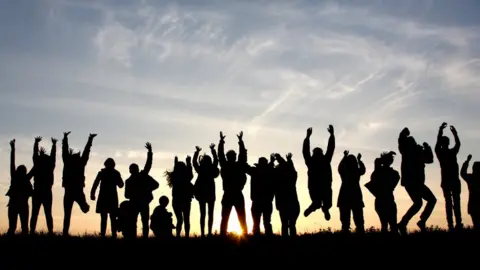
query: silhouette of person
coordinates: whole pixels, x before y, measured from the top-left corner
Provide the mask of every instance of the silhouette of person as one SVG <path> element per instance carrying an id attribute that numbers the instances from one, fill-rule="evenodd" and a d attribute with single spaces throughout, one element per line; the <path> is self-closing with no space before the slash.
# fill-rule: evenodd
<path id="1" fill-rule="evenodd" d="M 25 165 L 20 165 L 16 168 L 15 157 L 15 139 L 10 141 L 11 151 L 10 171 L 11 181 L 9 189 L 5 195 L 9 197 L 8 208 L 9 227 L 7 235 L 14 235 L 16 230 L 18 217 L 20 218 L 22 233 L 24 235 L 28 234 L 28 230 L 29 208 L 28 201 L 33 192 L 32 185 L 30 181 L 34 175 L 35 167 L 33 167 L 27 174 L 27 169 Z"/>
<path id="2" fill-rule="evenodd" d="M 480 231 L 480 162 L 476 161 L 473 165 L 472 170 L 472 174 L 467 172 L 469 166 L 469 162 L 472 160 L 472 155 L 468 155 L 467 160 L 463 164 L 461 170 L 461 176 L 467 184 L 469 190 L 468 213 L 471 216 L 474 230 Z"/>
<path id="3" fill-rule="evenodd" d="M 218 168 L 218 157 L 215 148 L 215 144 L 211 143 L 210 147 L 213 158 L 213 162 L 211 157 L 207 155 L 203 155 L 199 162 L 199 155 L 201 148 L 197 146 L 193 158 L 193 167 L 198 175 L 194 187 L 194 194 L 196 199 L 199 203 L 200 211 L 200 222 L 201 236 L 205 237 L 205 226 L 206 208 L 208 204 L 208 235 L 211 237 L 214 218 L 214 208 L 216 199 L 215 188 L 215 180 L 219 175 L 220 172 Z"/>
<path id="4" fill-rule="evenodd" d="M 279 212 L 282 225 L 282 236 L 297 236 L 296 223 L 300 213 L 300 206 L 297 194 L 296 183 L 298 175 L 292 160 L 292 154 L 290 153 L 286 155 L 287 161 L 280 154 L 275 154 L 275 158 L 278 163 L 274 170 L 274 178 L 276 179 L 275 186 L 275 197 L 276 207 Z"/>
<path id="5" fill-rule="evenodd" d="M 187 155 L 186 163 L 178 161 L 178 157 L 175 157 L 174 164 L 174 169 L 171 171 L 166 171 L 165 174 L 167 180 L 168 186 L 172 188 L 172 204 L 177 221 L 176 230 L 176 236 L 180 238 L 183 222 L 185 227 L 185 235 L 188 239 L 190 230 L 190 217 L 191 201 L 193 197 L 193 184 L 190 182 L 193 178 L 193 171 L 191 161 L 191 157 Z"/>
<path id="6" fill-rule="evenodd" d="M 431 148 L 425 141 L 422 146 L 417 144 L 414 138 L 410 136 L 410 132 L 408 128 L 404 128 L 399 135 L 398 142 L 399 151 L 402 155 L 401 168 L 401 184 L 406 190 L 413 203 L 402 218 L 398 226 L 399 231 L 403 235 L 407 234 L 407 225 L 414 215 L 418 213 L 422 207 L 424 199 L 428 202 L 423 212 L 417 225 L 422 231 L 426 231 L 426 222 L 432 213 L 437 201 L 435 196 L 425 184 L 425 164 L 433 164 L 433 153 Z"/>
<path id="7" fill-rule="evenodd" d="M 463 228 L 461 212 L 461 202 L 460 200 L 461 186 L 459 174 L 459 166 L 457 160 L 457 155 L 460 149 L 460 140 L 454 126 L 449 126 L 455 139 L 455 145 L 451 150 L 449 147 L 449 138 L 443 135 L 443 130 L 447 127 L 447 123 L 442 123 L 439 129 L 435 148 L 435 152 L 441 168 L 441 185 L 446 205 L 446 213 L 448 226 L 450 230 L 454 230 L 452 209 L 455 214 L 456 224 L 455 228 L 459 229 Z"/>
<path id="8" fill-rule="evenodd" d="M 274 164 L 275 158 L 273 153 L 270 158 L 270 162 L 264 157 L 260 157 L 257 163 L 252 166 L 246 163 L 247 169 L 247 174 L 249 174 L 251 178 L 251 198 L 252 202 L 251 211 L 253 222 L 253 234 L 260 235 L 260 221 L 263 215 L 263 221 L 265 234 L 269 236 L 273 235 L 273 231 L 271 223 L 271 218 L 273 211 L 273 203 L 275 191 L 274 187 L 273 176 Z"/>
<path id="9" fill-rule="evenodd" d="M 120 204 L 118 212 L 116 224 L 117 232 L 121 232 L 125 239 L 135 239 L 136 235 L 136 222 L 137 222 L 135 214 L 135 210 L 132 205 L 132 204 L 129 200 L 125 200 Z"/>
<path id="10" fill-rule="evenodd" d="M 303 150 L 302 150 L 305 163 L 308 169 L 308 187 L 309 193 L 312 203 L 304 212 L 304 216 L 307 217 L 315 211 L 321 208 L 327 221 L 330 220 L 331 216 L 329 211 L 332 206 L 332 190 L 331 186 L 332 182 L 332 176 L 331 161 L 334 153 L 335 145 L 334 127 L 330 124 L 328 130 L 330 134 L 326 153 L 324 154 L 322 149 L 317 147 L 313 149 L 313 154 L 311 154 L 310 147 L 310 138 L 312 134 L 312 128 L 308 128 L 306 137 L 303 143 Z"/>
<path id="11" fill-rule="evenodd" d="M 219 161 L 221 168 L 221 174 L 224 193 L 222 200 L 222 216 L 220 228 L 220 234 L 224 236 L 227 235 L 228 223 L 232 207 L 235 207 L 237 214 L 243 233 L 247 235 L 248 231 L 246 220 L 245 205 L 244 197 L 242 192 L 247 180 L 246 171 L 247 155 L 243 139 L 243 131 L 237 136 L 239 140 L 239 152 L 238 161 L 234 150 L 229 150 L 225 157 L 224 149 L 225 137 L 221 131 L 220 133 L 220 140 L 218 148 L 219 157 Z"/>
<path id="12" fill-rule="evenodd" d="M 161 196 L 159 200 L 160 205 L 155 208 L 152 214 L 150 227 L 155 236 L 162 239 L 169 238 L 173 238 L 172 229 L 177 228 L 173 225 L 172 218 L 172 214 L 166 208 L 169 202 L 169 198 L 165 196 Z"/>
<path id="13" fill-rule="evenodd" d="M 153 198 L 153 191 L 159 188 L 159 183 L 149 175 L 152 165 L 153 153 L 151 144 L 147 142 L 145 147 L 147 148 L 147 160 L 143 170 L 140 172 L 138 165 L 134 163 L 129 166 L 130 176 L 125 182 L 125 198 L 130 200 L 131 205 L 135 222 L 135 236 L 136 234 L 136 227 L 138 216 L 139 214 L 141 216 L 143 236 L 144 238 L 148 238 L 149 232 L 149 228 L 150 210 L 149 205 Z"/>
<path id="14" fill-rule="evenodd" d="M 345 233 L 350 232 L 350 224 L 351 216 L 353 213 L 353 217 L 355 224 L 357 233 L 364 233 L 364 218 L 363 211 L 364 205 L 360 182 L 361 176 L 365 174 L 366 170 L 364 164 L 361 159 L 361 153 L 358 154 L 357 159 L 346 150 L 344 152 L 344 156 L 339 164 L 338 169 L 339 174 L 341 177 L 342 182 L 339 194 L 337 205 L 340 211 L 340 218 L 342 225 L 342 231 Z"/>
<path id="15" fill-rule="evenodd" d="M 38 216 L 40 211 L 40 207 L 43 206 L 49 235 L 53 235 L 52 198 L 53 200 L 52 192 L 52 188 L 54 181 L 54 172 L 56 165 L 56 147 L 57 139 L 51 137 L 52 145 L 50 155 L 47 155 L 44 148 L 39 149 L 39 143 L 42 139 L 42 137 L 36 137 L 34 142 L 33 159 L 33 163 L 35 168 L 34 179 L 34 186 L 32 198 L 32 214 L 30 222 L 30 233 L 35 234 Z"/>
<path id="16" fill-rule="evenodd" d="M 62 185 L 65 189 L 64 200 L 64 214 L 63 235 L 67 236 L 69 233 L 71 214 L 74 202 L 76 201 L 83 213 L 89 213 L 90 207 L 86 200 L 84 192 L 85 182 L 85 168 L 87 164 L 93 140 L 98 134 L 90 134 L 86 145 L 83 152 L 74 153 L 69 147 L 68 136 L 71 132 L 64 132 L 64 136 L 62 142 L 62 157 L 64 165 L 63 172 L 63 178 Z"/>
<path id="17" fill-rule="evenodd" d="M 375 209 L 379 217 L 381 224 L 381 230 L 384 234 L 388 232 L 388 226 L 390 226 L 390 231 L 395 234 L 398 234 L 397 221 L 397 208 L 394 196 L 394 191 L 400 180 L 400 173 L 390 166 L 393 164 L 395 152 L 391 151 L 382 153 L 380 157 L 375 159 L 375 168 L 371 175 L 370 180 L 365 186 L 375 197 Z"/>
<path id="18" fill-rule="evenodd" d="M 120 172 L 115 169 L 115 161 L 111 158 L 107 158 L 104 164 L 105 167 L 99 171 L 92 187 L 90 196 L 91 200 L 96 201 L 96 190 L 100 184 L 99 196 L 96 207 L 96 213 L 101 214 L 101 236 L 105 238 L 106 232 L 108 215 L 110 216 L 112 237 L 116 238 L 117 233 L 116 224 L 116 216 L 118 212 L 118 198 L 117 187 L 123 188 L 124 184 Z"/>

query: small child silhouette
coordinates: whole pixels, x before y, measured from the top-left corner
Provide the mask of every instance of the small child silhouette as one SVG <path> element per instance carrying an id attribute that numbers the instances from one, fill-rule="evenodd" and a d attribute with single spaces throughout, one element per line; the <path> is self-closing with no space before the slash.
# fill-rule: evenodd
<path id="1" fill-rule="evenodd" d="M 156 237 L 163 238 L 168 238 L 173 237 L 172 229 L 177 228 L 173 224 L 172 217 L 172 213 L 166 210 L 166 208 L 169 203 L 169 200 L 167 196 L 161 196 L 159 200 L 160 205 L 155 208 L 151 217 L 151 221 L 150 228 L 153 232 Z"/>

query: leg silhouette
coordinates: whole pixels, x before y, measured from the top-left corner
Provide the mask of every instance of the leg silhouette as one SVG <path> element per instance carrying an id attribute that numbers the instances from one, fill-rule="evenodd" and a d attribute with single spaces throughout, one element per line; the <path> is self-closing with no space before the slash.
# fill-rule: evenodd
<path id="1" fill-rule="evenodd" d="M 100 233 L 101 237 L 105 237 L 106 233 L 107 223 L 108 218 L 108 214 L 106 213 L 101 213 L 101 228 Z"/>
<path id="2" fill-rule="evenodd" d="M 352 210 L 354 222 L 356 227 L 356 232 L 361 234 L 364 233 L 365 229 L 364 228 L 364 217 L 363 208 L 361 207 L 354 207 Z"/>
<path id="3" fill-rule="evenodd" d="M 350 231 L 351 212 L 350 208 L 346 207 L 341 207 L 339 208 L 340 212 L 340 218 L 342 225 L 342 232 L 344 232 L 345 233 Z"/>
<path id="4" fill-rule="evenodd" d="M 448 226 L 451 231 L 454 227 L 453 222 L 453 206 L 452 193 L 450 189 L 443 189 L 443 194 L 445 199 L 445 203 L 447 222 Z"/>
<path id="5" fill-rule="evenodd" d="M 238 219 L 242 229 L 243 233 L 244 234 L 248 234 L 248 230 L 246 221 L 246 217 L 245 204 L 243 194 L 240 195 L 242 196 L 239 196 L 238 200 L 235 205 L 235 209 L 237 213 Z"/>
<path id="6" fill-rule="evenodd" d="M 425 208 L 420 217 L 420 222 L 419 220 L 418 225 L 422 231 L 426 231 L 426 223 L 433 211 L 436 204 L 437 200 L 435 196 L 427 186 L 424 186 L 422 190 L 422 198 L 427 201 L 426 207 Z"/>
<path id="7" fill-rule="evenodd" d="M 173 205 L 175 215 L 177 220 L 176 227 L 176 236 L 179 237 L 180 237 L 183 225 L 183 213 L 181 207 L 181 206 L 177 203 Z"/>
<path id="8" fill-rule="evenodd" d="M 273 235 L 273 231 L 271 223 L 271 218 L 273 210 L 273 206 L 271 203 L 267 203 L 265 207 L 264 206 L 263 219 L 265 234 L 269 236 Z"/>
<path id="9" fill-rule="evenodd" d="M 150 215 L 149 206 L 150 205 L 147 205 L 143 206 L 141 212 L 140 212 L 142 223 L 143 238 L 148 238 L 149 232 L 149 222 L 150 218 L 149 213 Z"/>
<path id="10" fill-rule="evenodd" d="M 456 228 L 463 228 L 463 224 L 461 210 L 461 203 L 460 192 L 453 191 L 452 194 L 453 204 L 453 208 L 455 216 Z"/>
<path id="11" fill-rule="evenodd" d="M 68 235 L 69 233 L 70 224 L 71 214 L 73 206 L 74 201 L 70 194 L 66 190 L 64 197 L 64 202 L 63 200 L 64 208 L 64 216 L 63 231 L 63 235 Z"/>
<path id="12" fill-rule="evenodd" d="M 115 238 L 116 238 L 117 234 L 117 215 L 114 213 L 110 213 L 109 216 L 110 216 L 111 226 L 112 237 Z"/>
<path id="13" fill-rule="evenodd" d="M 224 198 L 222 201 L 222 211 L 221 213 L 222 217 L 221 221 L 220 230 L 221 235 L 227 235 L 228 225 L 230 215 L 233 205 L 230 199 L 226 196 L 224 196 Z"/>
<path id="14" fill-rule="evenodd" d="M 187 238 L 189 237 L 190 227 L 190 209 L 191 207 L 190 202 L 186 202 L 184 206 L 184 210 L 183 211 L 184 215 L 185 233 L 185 234 Z"/>
<path id="15" fill-rule="evenodd" d="M 11 235 L 15 234 L 16 228 L 17 227 L 18 213 L 17 209 L 9 203 L 8 214 L 9 221 L 9 225 L 8 234 Z"/>
<path id="16" fill-rule="evenodd" d="M 260 233 L 260 229 L 261 211 L 260 207 L 261 208 L 258 204 L 258 202 L 253 202 L 252 204 L 251 211 L 253 222 L 253 234 L 255 235 L 259 235 Z"/>
<path id="17" fill-rule="evenodd" d="M 31 234 L 34 234 L 36 230 L 37 221 L 40 210 L 41 204 L 41 200 L 39 197 L 39 195 L 35 194 L 36 195 L 32 196 L 32 211 L 30 223 L 30 230 Z"/>
<path id="18" fill-rule="evenodd" d="M 49 234 L 53 234 L 53 225 L 52 206 L 52 191 L 50 190 L 49 192 L 45 194 L 45 196 L 42 201 L 43 201 L 43 207 L 45 215 L 47 226 Z"/>
<path id="19" fill-rule="evenodd" d="M 200 224 L 201 236 L 204 237 L 205 235 L 205 227 L 206 209 L 206 203 L 204 202 L 199 202 L 200 214 Z"/>
<path id="20" fill-rule="evenodd" d="M 208 203 L 208 234 L 211 235 L 212 235 L 213 224 L 214 218 L 214 201 L 212 201 Z"/>

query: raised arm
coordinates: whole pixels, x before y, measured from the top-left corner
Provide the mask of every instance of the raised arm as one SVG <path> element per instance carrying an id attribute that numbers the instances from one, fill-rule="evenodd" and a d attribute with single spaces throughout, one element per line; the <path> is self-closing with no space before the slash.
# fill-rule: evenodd
<path id="1" fill-rule="evenodd" d="M 334 129 L 332 125 L 329 125 L 328 131 L 330 134 L 329 140 L 328 143 L 327 150 L 325 155 L 328 162 L 331 162 L 334 152 L 335 148 L 335 142 Z"/>
<path id="2" fill-rule="evenodd" d="M 242 131 L 237 135 L 239 142 L 238 140 L 239 148 L 239 152 L 238 161 L 243 164 L 247 164 L 247 151 L 245 147 L 245 145 L 243 139 L 243 131 Z"/>
<path id="3" fill-rule="evenodd" d="M 472 155 L 468 155 L 467 159 L 463 164 L 461 168 L 460 174 L 463 179 L 468 183 L 470 181 L 470 177 L 471 175 L 467 172 L 469 165 L 469 163 L 472 157 Z"/>
<path id="4" fill-rule="evenodd" d="M 346 150 L 344 151 L 344 155 L 338 166 L 338 174 L 339 172 L 340 176 L 343 176 L 345 172 L 345 165 L 346 157 L 348 156 L 349 152 L 350 151 Z"/>
<path id="5" fill-rule="evenodd" d="M 453 148 L 453 152 L 454 150 L 457 155 L 460 149 L 461 144 L 460 141 L 457 131 L 454 126 L 451 126 L 450 128 L 453 135 L 454 136 L 455 144 Z"/>
<path id="6" fill-rule="evenodd" d="M 98 135 L 96 134 L 90 134 L 86 145 L 82 154 L 82 159 L 84 164 L 88 164 L 86 163 L 88 162 L 91 149 L 93 143 L 93 139 Z"/>
<path id="7" fill-rule="evenodd" d="M 189 156 L 188 155 L 186 159 L 187 171 L 187 176 L 190 182 L 193 178 L 193 171 L 191 157 Z"/>
<path id="8" fill-rule="evenodd" d="M 310 142 L 310 138 L 312 133 L 312 129 L 311 127 L 307 129 L 307 134 L 305 138 L 303 143 L 302 152 L 304 159 L 306 165 L 308 166 L 310 162 L 311 156 Z"/>
<path id="9" fill-rule="evenodd" d="M 198 146 L 196 146 L 196 151 L 194 152 L 193 159 L 193 167 L 197 173 L 199 172 L 199 168 L 200 168 L 198 161 L 199 154 L 202 149 Z"/>
<path id="10" fill-rule="evenodd" d="M 213 167 L 216 168 L 218 167 L 219 159 L 218 161 L 218 156 L 215 149 L 215 144 L 212 143 L 210 146 L 211 151 L 213 158 Z"/>
<path id="11" fill-rule="evenodd" d="M 51 138 L 52 144 L 50 156 L 53 166 L 54 169 L 56 166 L 56 147 L 57 139 L 53 138 Z"/>
<path id="12" fill-rule="evenodd" d="M 220 137 L 218 149 L 218 154 L 220 166 L 223 167 L 226 163 L 226 159 L 224 150 L 225 138 L 225 137 L 221 131 L 220 133 Z"/>
<path id="13" fill-rule="evenodd" d="M 409 129 L 405 127 L 401 132 L 399 135 L 398 142 L 398 148 L 400 153 L 403 155 L 406 147 L 406 143 L 407 139 L 410 134 L 410 133 Z"/>
<path id="14" fill-rule="evenodd" d="M 72 132 L 68 131 L 70 132 L 64 132 L 64 136 L 62 140 L 62 157 L 64 164 L 68 158 L 69 154 L 69 150 L 68 135 Z"/>
<path id="15" fill-rule="evenodd" d="M 149 174 L 150 171 L 152 166 L 153 158 L 153 153 L 151 144 L 148 141 L 145 146 L 148 151 L 147 154 L 147 158 L 143 171 L 144 172 L 147 174 Z"/>
<path id="16" fill-rule="evenodd" d="M 94 181 L 94 183 L 91 190 L 90 195 L 91 200 L 96 200 L 96 195 L 95 197 L 96 191 L 101 181 L 101 172 L 99 172 L 96 177 Z"/>
<path id="17" fill-rule="evenodd" d="M 360 175 L 364 175 L 366 173 L 366 169 L 364 164 L 362 160 L 361 161 L 362 155 L 359 153 L 357 157 L 357 158 L 359 165 L 359 173 Z"/>
<path id="18" fill-rule="evenodd" d="M 424 142 L 423 145 L 423 155 L 424 163 L 427 164 L 432 164 L 434 160 L 433 153 L 431 147 L 427 144 L 429 143 Z"/>
<path id="19" fill-rule="evenodd" d="M 15 174 L 16 170 L 15 159 L 15 139 L 11 140 L 13 141 L 10 141 L 11 150 L 10 165 L 10 171 L 11 181 L 13 181 Z"/>
<path id="20" fill-rule="evenodd" d="M 35 164 L 39 155 L 39 143 L 42 139 L 42 137 L 38 136 L 39 137 L 35 137 L 35 139 L 33 149 L 33 154 L 32 159 L 34 164 Z"/>
<path id="21" fill-rule="evenodd" d="M 435 147 L 435 153 L 437 154 L 437 158 L 440 151 L 441 145 L 441 140 L 443 136 L 443 131 L 446 127 L 447 125 L 448 124 L 444 122 L 439 128 L 437 136 L 437 139 Z"/>

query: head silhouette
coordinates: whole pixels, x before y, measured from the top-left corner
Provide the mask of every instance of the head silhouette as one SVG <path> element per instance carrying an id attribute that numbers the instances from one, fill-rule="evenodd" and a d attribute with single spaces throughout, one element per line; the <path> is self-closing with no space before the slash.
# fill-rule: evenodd
<path id="1" fill-rule="evenodd" d="M 107 158 L 104 163 L 105 168 L 110 169 L 114 169 L 116 165 L 114 160 L 111 158 Z"/>
<path id="2" fill-rule="evenodd" d="M 185 171 L 187 167 L 185 163 L 186 162 L 180 161 L 175 165 L 175 171 L 179 172 L 183 172 Z"/>
<path id="3" fill-rule="evenodd" d="M 414 149 L 417 145 L 417 144 L 415 140 L 412 136 L 408 136 L 406 140 L 406 146 L 411 149 Z"/>
<path id="4" fill-rule="evenodd" d="M 20 177 L 26 176 L 27 172 L 27 168 L 23 165 L 19 165 L 16 170 L 16 175 Z"/>
<path id="5" fill-rule="evenodd" d="M 324 155 L 323 150 L 321 148 L 317 147 L 313 149 L 313 151 L 312 158 L 317 159 L 319 159 L 323 157 Z"/>
<path id="6" fill-rule="evenodd" d="M 200 160 L 200 166 L 209 166 L 213 164 L 212 159 L 211 157 L 207 155 L 203 155 Z"/>
<path id="7" fill-rule="evenodd" d="M 480 176 L 480 163 L 479 161 L 475 161 L 477 162 L 474 162 L 472 168 L 472 172 L 473 174 L 478 176 L 479 174 Z"/>
<path id="8" fill-rule="evenodd" d="M 258 159 L 258 163 L 255 165 L 258 167 L 264 167 L 268 165 L 268 161 L 265 157 L 261 157 Z"/>
<path id="9" fill-rule="evenodd" d="M 381 167 L 383 164 L 382 159 L 380 158 L 376 158 L 374 162 L 374 165 L 376 169 Z"/>
<path id="10" fill-rule="evenodd" d="M 354 155 L 351 154 L 346 157 L 345 166 L 346 164 L 347 168 L 353 168 L 358 167 L 357 159 L 356 158 Z"/>
<path id="11" fill-rule="evenodd" d="M 136 163 L 132 163 L 129 167 L 129 171 L 131 175 L 135 175 L 139 173 L 140 172 L 139 167 Z"/>
<path id="12" fill-rule="evenodd" d="M 235 151 L 233 150 L 229 150 L 226 154 L 226 158 L 228 162 L 235 162 L 236 160 L 237 155 Z"/>
<path id="13" fill-rule="evenodd" d="M 167 196 L 161 196 L 159 200 L 160 207 L 161 206 L 166 208 L 169 203 L 169 200 Z"/>
<path id="14" fill-rule="evenodd" d="M 80 162 L 81 160 L 81 154 L 82 153 L 79 152 L 71 154 L 70 158 L 73 163 L 75 163 L 75 164 Z"/>
<path id="15" fill-rule="evenodd" d="M 443 148 L 448 148 L 449 144 L 449 140 L 450 141 L 448 137 L 444 136 L 442 136 L 440 140 L 440 146 Z"/>
<path id="16" fill-rule="evenodd" d="M 388 167 L 390 167 L 392 165 L 394 161 L 394 156 L 397 154 L 393 151 L 391 151 L 387 153 L 382 153 L 381 157 L 384 165 Z"/>

